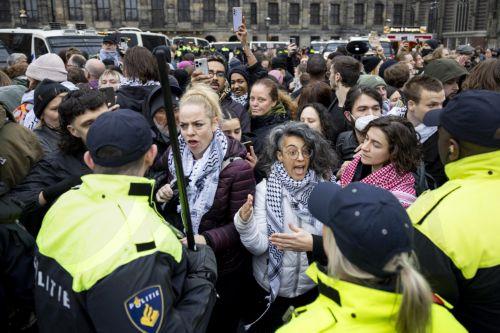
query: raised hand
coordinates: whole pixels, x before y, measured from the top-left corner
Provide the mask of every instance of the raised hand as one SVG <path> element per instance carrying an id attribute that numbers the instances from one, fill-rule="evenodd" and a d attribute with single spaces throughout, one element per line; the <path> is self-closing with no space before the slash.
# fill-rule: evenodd
<path id="1" fill-rule="evenodd" d="M 271 235 L 269 239 L 279 250 L 284 250 L 295 251 L 299 252 L 312 251 L 313 247 L 313 239 L 311 234 L 302 229 L 291 224 L 288 225 L 293 233 L 276 233 Z"/>
<path id="2" fill-rule="evenodd" d="M 244 205 L 240 208 L 239 213 L 240 219 L 241 217 L 242 222 L 247 223 L 250 218 L 251 215 L 253 210 L 253 197 L 250 193 L 249 195 L 248 193 L 247 200 Z"/>

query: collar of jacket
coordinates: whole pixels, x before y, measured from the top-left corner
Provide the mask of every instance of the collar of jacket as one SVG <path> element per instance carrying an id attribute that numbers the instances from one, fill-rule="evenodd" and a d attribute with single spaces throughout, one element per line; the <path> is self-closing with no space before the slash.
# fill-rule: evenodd
<path id="1" fill-rule="evenodd" d="M 498 150 L 493 152 L 475 155 L 467 157 L 445 165 L 445 172 L 450 180 L 454 179 L 481 178 L 500 178 L 500 150 Z"/>
<path id="2" fill-rule="evenodd" d="M 388 318 L 393 315 L 398 311 L 402 298 L 401 294 L 395 293 L 367 287 L 333 278 L 329 276 L 319 268 L 318 264 L 314 263 L 307 269 L 306 273 L 318 286 L 321 297 L 325 297 L 333 301 L 346 310 L 350 312 L 352 317 L 364 318 L 365 320 L 379 320 L 382 318 Z"/>
<path id="3" fill-rule="evenodd" d="M 90 192 L 95 193 L 104 198 L 117 198 L 127 196 L 133 196 L 151 202 L 153 197 L 154 180 L 141 177 L 122 175 L 88 174 L 90 175 L 82 176 L 82 182 L 81 189 Z"/>

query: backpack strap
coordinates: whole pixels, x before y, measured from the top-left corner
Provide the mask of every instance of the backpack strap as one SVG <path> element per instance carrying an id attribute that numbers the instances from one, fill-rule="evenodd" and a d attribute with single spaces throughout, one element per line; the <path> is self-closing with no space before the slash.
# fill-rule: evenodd
<path id="1" fill-rule="evenodd" d="M 231 157 L 224 160 L 223 160 L 221 168 L 221 172 L 231 163 L 234 161 L 238 160 L 242 160 L 242 158 L 238 156 L 234 157 Z"/>

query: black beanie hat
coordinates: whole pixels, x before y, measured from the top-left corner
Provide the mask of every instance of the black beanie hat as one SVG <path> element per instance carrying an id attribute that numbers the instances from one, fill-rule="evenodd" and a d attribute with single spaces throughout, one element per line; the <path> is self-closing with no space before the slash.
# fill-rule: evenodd
<path id="1" fill-rule="evenodd" d="M 230 82 L 232 74 L 235 73 L 237 73 L 243 76 L 247 83 L 248 85 L 249 83 L 249 75 L 248 71 L 245 66 L 240 66 L 233 67 L 229 73 L 228 79 L 229 81 Z"/>
<path id="2" fill-rule="evenodd" d="M 58 95 L 64 92 L 68 92 L 69 91 L 66 87 L 61 84 L 54 81 L 48 79 L 44 79 L 43 81 L 38 84 L 34 92 L 34 106 L 33 110 L 37 118 L 40 118 L 44 110 L 49 103 Z"/>

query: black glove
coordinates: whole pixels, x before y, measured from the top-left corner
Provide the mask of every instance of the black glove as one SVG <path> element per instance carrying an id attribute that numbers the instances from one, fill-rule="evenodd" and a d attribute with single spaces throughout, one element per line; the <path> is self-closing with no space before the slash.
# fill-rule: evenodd
<path id="1" fill-rule="evenodd" d="M 194 276 L 202 278 L 207 280 L 215 284 L 217 277 L 217 267 L 215 255 L 210 247 L 206 245 L 196 244 L 198 250 L 194 251 L 187 249 L 185 251 L 188 263 L 188 276 Z"/>
<path id="2" fill-rule="evenodd" d="M 81 184 L 81 176 L 72 176 L 68 178 L 61 181 L 60 182 L 48 187 L 43 190 L 43 196 L 49 205 L 56 200 L 59 196 L 66 192 L 73 187 L 77 185 Z"/>

